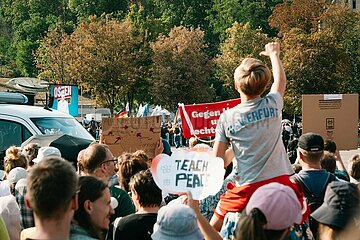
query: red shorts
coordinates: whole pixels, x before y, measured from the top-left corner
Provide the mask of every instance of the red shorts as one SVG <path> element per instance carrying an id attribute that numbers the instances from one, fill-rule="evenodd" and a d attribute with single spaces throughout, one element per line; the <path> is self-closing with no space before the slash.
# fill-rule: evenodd
<path id="1" fill-rule="evenodd" d="M 241 186 L 237 187 L 234 183 L 230 182 L 227 184 L 226 189 L 227 189 L 225 193 L 221 195 L 220 200 L 214 212 L 219 219 L 224 219 L 227 212 L 241 212 L 246 206 L 250 198 L 255 191 L 260 187 L 269 183 L 273 182 L 277 182 L 292 188 L 296 194 L 298 198 L 302 208 L 304 209 L 304 203 L 307 204 L 304 200 L 304 196 L 303 192 L 299 190 L 298 185 L 290 181 L 290 176 L 286 175 L 281 176 L 254 183 Z M 303 221 L 307 218 L 311 211 L 307 211 L 303 215 Z"/>

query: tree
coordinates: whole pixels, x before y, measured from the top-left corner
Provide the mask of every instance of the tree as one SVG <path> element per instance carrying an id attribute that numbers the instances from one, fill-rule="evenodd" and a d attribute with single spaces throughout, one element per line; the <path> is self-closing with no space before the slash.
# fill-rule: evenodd
<path id="1" fill-rule="evenodd" d="M 77 83 L 75 79 L 72 79 L 69 70 L 69 55 L 67 54 L 71 48 L 69 42 L 69 35 L 66 34 L 60 23 L 57 23 L 49 28 L 47 35 L 40 42 L 40 47 L 36 50 L 35 58 L 36 66 L 39 72 L 38 78 L 51 82 L 55 83 L 68 84 L 75 84 Z"/>
<path id="2" fill-rule="evenodd" d="M 349 7 L 345 6 L 337 5 L 332 5 L 327 8 L 322 15 L 320 20 L 323 24 L 323 29 L 329 30 L 338 43 L 344 50 L 348 56 L 350 67 L 349 72 L 351 76 L 343 81 L 343 84 L 340 88 L 340 92 L 345 93 L 359 93 L 360 91 L 360 23 L 360 11 L 352 11 Z"/>
<path id="3" fill-rule="evenodd" d="M 1 16 L 4 22 L 5 22 L 11 26 L 11 29 L 15 29 L 21 23 L 29 18 L 29 13 L 28 8 L 29 10 L 28 4 L 28 0 L 1 0 L 0 5 L 1 3 L 0 8 Z"/>
<path id="4" fill-rule="evenodd" d="M 280 32 L 280 36 L 283 42 L 282 47 L 284 54 L 283 60 L 288 79 L 287 93 L 285 97 L 285 105 L 284 109 L 289 112 L 301 113 L 301 94 L 320 93 L 351 93 L 359 91 L 360 79 L 359 73 L 360 68 L 359 59 L 359 37 L 360 31 L 359 20 L 359 14 L 352 11 L 348 8 L 338 4 L 334 5 L 328 4 L 326 0 L 293 0 L 291 3 L 286 1 L 282 4 L 277 6 L 269 20 L 271 26 L 276 27 Z"/>
<path id="5" fill-rule="evenodd" d="M 31 57 L 32 48 L 34 47 L 34 44 L 25 39 L 18 39 L 15 43 L 14 38 L 14 33 L 17 27 L 24 21 L 29 18 L 28 10 L 28 5 L 26 0 L 0 0 L 0 21 L 1 23 L 0 36 L 3 36 L 3 40 L 9 41 L 9 44 L 6 44 L 6 50 L 4 44 L 2 51 L 8 56 L 5 62 L 3 61 L 4 66 L 3 66 L 1 71 L 5 75 L 15 76 L 19 73 L 18 69 L 27 76 L 34 70 L 33 64 L 27 58 L 29 53 Z"/>
<path id="6" fill-rule="evenodd" d="M 251 29 L 250 23 L 242 24 L 235 22 L 232 27 L 227 30 L 228 37 L 227 38 L 220 48 L 221 53 L 218 57 L 216 61 L 217 65 L 217 75 L 222 81 L 224 85 L 224 91 L 226 91 L 229 98 L 239 97 L 238 93 L 234 87 L 234 82 L 233 75 L 236 68 L 241 62 L 246 57 L 260 58 L 259 54 L 264 48 L 265 44 L 269 42 L 270 38 L 259 29 L 255 30 Z"/>
<path id="7" fill-rule="evenodd" d="M 157 18 L 158 16 L 167 27 L 168 31 L 175 26 L 181 25 L 187 27 L 192 27 L 196 28 L 199 27 L 202 29 L 206 29 L 208 24 L 205 18 L 207 15 L 206 11 L 212 6 L 212 2 L 208 0 L 152 0 L 148 1 L 144 1 L 148 3 L 144 7 L 153 7 L 154 10 L 153 13 Z"/>
<path id="8" fill-rule="evenodd" d="M 108 107 L 113 114 L 115 102 L 119 101 L 129 94 L 130 91 L 136 91 L 133 86 L 137 81 L 143 79 L 143 75 L 147 73 L 147 69 L 141 65 L 144 54 L 142 47 L 143 42 L 141 35 L 135 35 L 133 26 L 128 20 L 120 21 L 107 18 L 105 19 L 98 19 L 92 16 L 87 23 L 81 23 L 71 35 L 69 43 L 70 49 L 67 53 L 69 56 L 69 66 L 68 70 L 72 79 L 76 79 L 83 88 L 93 94 L 98 104 Z"/>
<path id="9" fill-rule="evenodd" d="M 269 22 L 270 26 L 275 28 L 279 30 L 280 35 L 284 34 L 294 28 L 302 29 L 306 33 L 310 33 L 318 30 L 319 24 L 320 16 L 323 10 L 326 9 L 327 3 L 326 5 L 327 0 L 296 0 L 290 1 L 284 0 L 283 4 L 278 4 L 274 9 L 271 16 L 269 18 Z"/>
<path id="10" fill-rule="evenodd" d="M 280 0 L 213 0 L 214 3 L 210 11 L 209 9 L 207 18 L 209 21 L 215 34 L 219 36 L 221 41 L 226 38 L 226 29 L 230 28 L 235 21 L 240 23 L 244 23 L 249 22 L 251 28 L 256 29 L 260 28 L 266 33 L 272 36 L 276 33 L 268 24 L 268 18 L 271 14 L 273 9 L 278 3 L 283 2 Z"/>
<path id="11" fill-rule="evenodd" d="M 127 0 L 69 0 L 68 3 L 70 10 L 74 12 L 77 16 L 79 22 L 86 20 L 91 16 L 95 15 L 99 17 L 105 15 L 111 14 L 119 19 L 124 18 L 127 7 Z"/>
<path id="12" fill-rule="evenodd" d="M 240 14 L 241 18 L 239 19 L 244 23 L 249 22 L 251 27 L 254 29 L 260 28 L 263 32 L 271 36 L 275 36 L 276 32 L 273 28 L 269 26 L 268 19 L 276 5 L 282 2 L 282 0 L 242 0 L 242 6 Z"/>
<path id="13" fill-rule="evenodd" d="M 151 85 L 151 74 L 149 70 L 152 64 L 152 51 L 149 43 L 155 41 L 157 37 L 160 33 L 164 31 L 164 27 L 162 23 L 159 19 L 155 18 L 153 14 L 147 14 L 143 5 L 141 4 L 134 4 L 130 6 L 128 16 L 127 14 L 126 19 L 130 21 L 134 27 L 136 34 L 141 35 L 142 42 L 140 46 L 142 53 L 142 58 L 138 61 L 139 66 L 143 69 L 142 73 L 142 77 L 137 80 L 131 87 L 128 91 L 127 98 L 127 102 L 129 102 L 130 113 L 133 108 L 134 100 L 138 103 L 145 102 L 149 103 L 153 101 L 151 94 L 149 94 Z"/>
<path id="14" fill-rule="evenodd" d="M 29 14 L 38 14 L 41 16 L 45 17 L 49 15 L 58 16 L 65 16 L 65 14 L 67 6 L 67 0 L 54 0 L 50 1 L 46 0 L 30 0 L 32 1 L 28 1 L 28 8 Z"/>
<path id="15" fill-rule="evenodd" d="M 335 38 L 330 31 L 324 30 L 309 34 L 304 33 L 301 29 L 293 29 L 284 36 L 282 47 L 284 54 L 283 61 L 287 76 L 288 81 L 287 90 L 290 99 L 294 101 L 285 105 L 285 111 L 288 111 L 290 105 L 292 105 L 290 112 L 295 110 L 297 114 L 301 112 L 301 94 L 324 94 L 339 93 L 340 88 L 343 84 L 345 79 L 350 78 L 350 60 L 344 49 L 337 42 Z"/>
<path id="16" fill-rule="evenodd" d="M 207 102 L 211 100 L 213 92 L 207 81 L 212 71 L 212 62 L 204 51 L 205 46 L 204 41 L 204 32 L 199 29 L 189 29 L 181 26 L 175 27 L 170 31 L 169 36 L 160 35 L 156 42 L 152 43 L 151 46 L 154 52 L 153 59 L 153 85 L 152 92 L 155 102 L 172 110 L 176 109 L 179 103 L 191 104 L 194 103 Z"/>
<path id="17" fill-rule="evenodd" d="M 37 44 L 29 40 L 22 40 L 17 43 L 16 58 L 16 64 L 17 68 L 21 73 L 24 76 L 32 76 L 36 69 L 34 62 L 32 60 L 33 50 L 37 48 Z"/>
<path id="18" fill-rule="evenodd" d="M 3 77 L 10 77 L 14 76 L 18 74 L 16 70 L 16 64 L 13 56 L 15 55 L 16 51 L 12 48 L 11 43 L 11 39 L 5 36 L 1 36 L 1 33 L 0 36 L 0 76 Z"/>
<path id="19" fill-rule="evenodd" d="M 16 49 L 10 62 L 16 61 L 16 68 L 20 71 L 22 75 L 29 76 L 37 76 L 33 55 L 39 46 L 38 40 L 39 40 L 45 36 L 49 26 L 59 21 L 66 22 L 71 22 L 72 18 L 70 11 L 67 10 L 67 0 L 55 0 L 51 1 L 43 0 L 0 0 L 0 16 L 1 20 L 6 26 L 6 30 L 8 37 L 11 41 L 11 49 Z"/>
<path id="20" fill-rule="evenodd" d="M 199 28 L 205 32 L 204 38 L 207 45 L 206 52 L 213 56 L 217 53 L 218 42 L 217 38 L 213 33 L 209 24 L 209 20 L 207 19 L 208 11 L 213 6 L 213 1 L 205 0 L 144 0 L 142 1 L 130 1 L 135 2 L 137 6 L 140 6 L 144 8 L 143 14 L 148 18 L 156 22 L 155 26 L 159 26 L 160 22 L 162 29 L 161 33 L 168 34 L 171 29 L 176 26 L 183 26 L 189 28 Z M 148 24 L 152 22 L 151 20 Z M 156 38 L 158 35 L 155 35 Z"/>
<path id="21" fill-rule="evenodd" d="M 39 47 L 38 40 L 42 38 L 45 33 L 50 25 L 56 21 L 56 17 L 51 15 L 43 17 L 38 14 L 30 14 L 30 18 L 24 21 L 16 28 L 14 37 L 13 38 L 13 44 L 17 46 L 16 57 L 16 64 L 18 68 L 22 75 L 27 76 L 32 76 L 36 75 L 36 70 L 33 55 L 38 47 Z"/>

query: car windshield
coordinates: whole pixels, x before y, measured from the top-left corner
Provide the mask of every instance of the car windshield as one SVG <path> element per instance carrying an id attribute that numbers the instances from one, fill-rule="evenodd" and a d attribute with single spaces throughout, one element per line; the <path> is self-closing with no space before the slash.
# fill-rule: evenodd
<path id="1" fill-rule="evenodd" d="M 43 118 L 31 118 L 31 121 L 39 128 L 42 133 L 46 135 L 59 134 L 67 134 L 76 137 L 85 139 L 94 140 L 94 139 L 91 135 L 76 119 L 72 118 L 62 118 L 47 117 Z"/>

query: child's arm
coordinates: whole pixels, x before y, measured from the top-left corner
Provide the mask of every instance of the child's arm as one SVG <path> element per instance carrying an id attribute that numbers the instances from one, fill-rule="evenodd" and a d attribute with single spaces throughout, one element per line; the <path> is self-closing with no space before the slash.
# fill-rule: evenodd
<path id="1" fill-rule="evenodd" d="M 272 42 L 265 45 L 265 51 L 261 52 L 260 55 L 269 56 L 271 61 L 273 74 L 274 81 L 271 88 L 271 92 L 279 92 L 283 98 L 286 86 L 286 77 L 280 58 L 280 44 L 275 42 Z"/>
<path id="2" fill-rule="evenodd" d="M 232 156 L 231 158 L 231 152 L 229 152 L 226 154 L 227 149 L 228 151 L 228 144 L 225 143 L 220 141 L 215 141 L 213 148 L 214 155 L 223 159 L 224 161 L 224 167 L 226 168 L 231 162 L 233 158 Z"/>

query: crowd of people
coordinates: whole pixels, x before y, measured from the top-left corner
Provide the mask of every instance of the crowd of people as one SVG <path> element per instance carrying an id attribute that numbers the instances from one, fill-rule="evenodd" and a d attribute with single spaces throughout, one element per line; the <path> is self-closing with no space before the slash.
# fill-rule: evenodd
<path id="1" fill-rule="evenodd" d="M 84 128 L 96 139 L 98 140 L 100 135 L 101 129 L 101 122 L 97 122 L 93 116 L 90 121 L 86 117 L 84 117 L 81 123 Z"/>
<path id="2" fill-rule="evenodd" d="M 225 174 L 223 184 L 219 192 L 199 201 L 193 199 L 191 192 L 179 195 L 164 192 L 156 185 L 150 169 L 152 159 L 142 150 L 115 157 L 107 145 L 95 142 L 77 154 L 76 167 L 62 157 L 59 149 L 32 143 L 21 149 L 15 146 L 7 148 L 0 185 L 0 239 L 70 239 L 74 240 L 93 239 L 125 240 L 148 239 L 160 240 L 185 239 L 189 240 L 216 239 L 258 240 L 313 239 L 327 240 L 336 239 L 360 239 L 359 225 L 360 221 L 360 155 L 355 155 L 350 161 L 350 166 L 345 167 L 334 141 L 324 139 L 317 133 L 302 134 L 293 126 L 288 139 L 284 134 L 291 125 L 280 121 L 286 82 L 286 78 L 280 59 L 280 47 L 278 43 L 268 43 L 261 54 L 270 58 L 272 66 L 272 74 L 267 66 L 258 59 L 246 58 L 234 72 L 235 86 L 241 97 L 241 104 L 224 112 L 220 117 L 213 146 L 213 154 L 224 159 L 224 167 L 230 170 Z M 168 126 L 164 125 L 158 146 L 155 150 L 155 156 L 161 153 L 171 155 L 170 140 L 177 148 L 183 146 L 180 126 L 175 126 L 170 137 Z M 202 139 L 192 138 L 188 143 L 190 149 L 202 143 Z M 262 97 L 272 76 L 274 80 L 269 93 Z"/>

